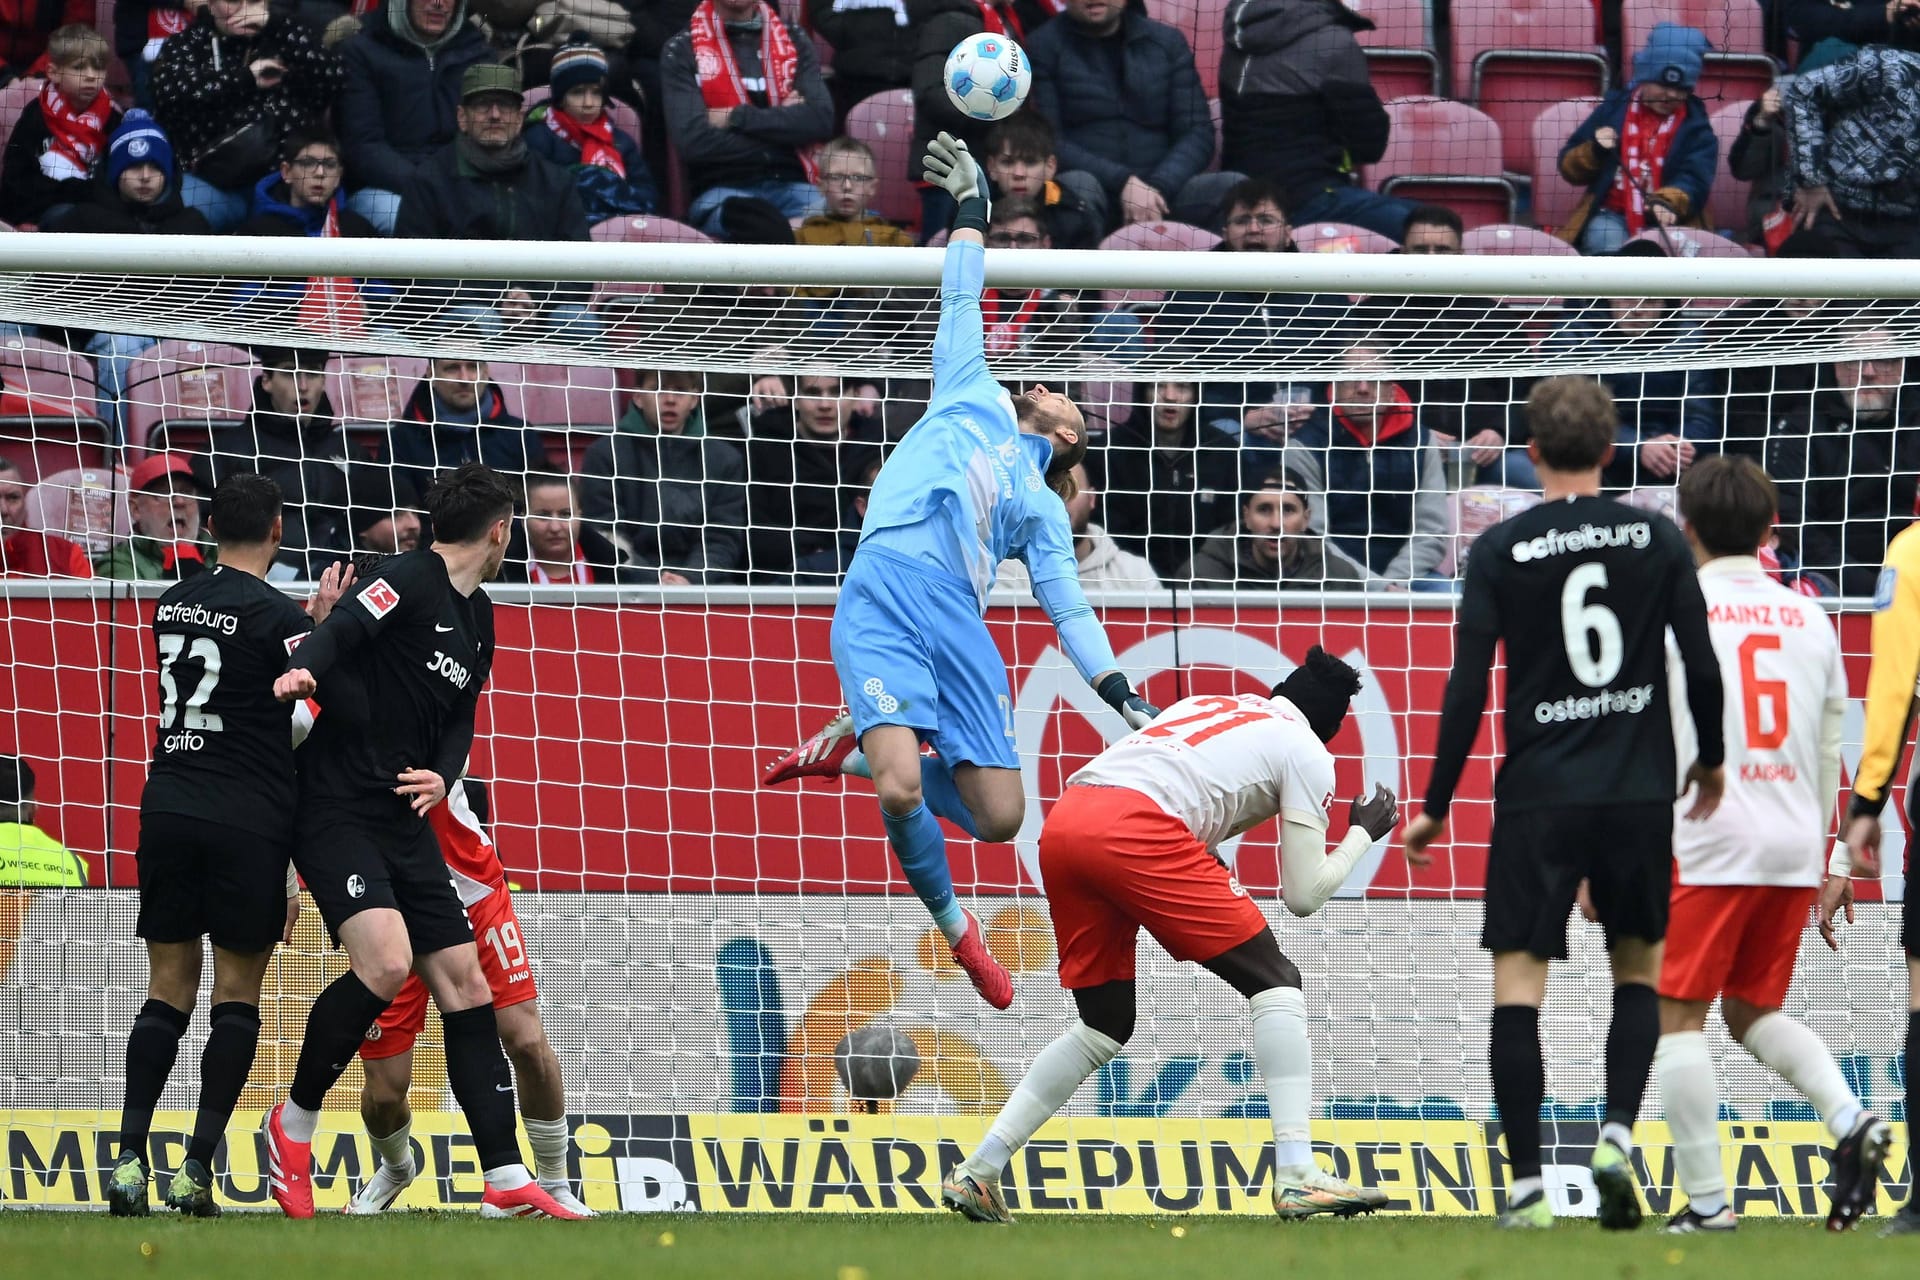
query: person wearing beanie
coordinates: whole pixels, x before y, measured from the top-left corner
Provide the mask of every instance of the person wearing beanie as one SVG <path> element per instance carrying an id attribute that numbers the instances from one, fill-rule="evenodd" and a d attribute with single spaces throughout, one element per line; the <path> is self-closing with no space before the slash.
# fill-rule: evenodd
<path id="1" fill-rule="evenodd" d="M 1587 190 L 1557 235 L 1587 254 L 1611 253 L 1647 227 L 1704 226 L 1706 204 L 1719 161 L 1719 145 L 1705 103 L 1694 93 L 1711 43 L 1700 30 L 1662 21 L 1649 33 L 1645 46 L 1632 58 L 1632 82 L 1609 93 L 1570 137 L 1558 156 L 1559 173 L 1568 181 Z"/>
<path id="2" fill-rule="evenodd" d="M 348 475 L 348 524 L 353 540 L 353 551 L 384 555 L 404 553 L 418 548 L 423 530 L 418 494 L 411 479 L 404 473 L 377 463 L 353 464 Z"/>
<path id="3" fill-rule="evenodd" d="M 573 176 L 589 226 L 617 217 L 652 214 L 658 206 L 658 193 L 637 141 L 614 125 L 606 109 L 607 56 L 583 34 L 575 33 L 555 52 L 550 65 L 550 99 L 529 112 L 524 136 L 531 151 L 568 170 Z"/>

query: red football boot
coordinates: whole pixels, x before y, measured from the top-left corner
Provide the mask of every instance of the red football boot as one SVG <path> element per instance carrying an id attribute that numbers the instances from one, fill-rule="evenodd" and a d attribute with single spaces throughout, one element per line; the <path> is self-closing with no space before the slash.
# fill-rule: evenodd
<path id="1" fill-rule="evenodd" d="M 311 1142 L 296 1142 L 286 1135 L 280 1120 L 283 1103 L 278 1103 L 267 1112 L 262 1123 L 262 1132 L 266 1142 L 267 1160 L 272 1198 L 291 1219 L 310 1219 L 315 1215 L 311 1177 Z"/>
<path id="2" fill-rule="evenodd" d="M 483 1218 L 550 1218 L 562 1220 L 583 1220 L 592 1214 L 581 1214 L 561 1205 L 535 1181 L 530 1181 L 521 1187 L 511 1191 L 500 1191 L 488 1186 L 484 1193 L 480 1213 Z"/>
<path id="3" fill-rule="evenodd" d="M 858 745 L 849 709 L 843 706 L 824 728 L 775 762 L 761 780 L 761 785 L 775 785 L 805 777 L 837 778 L 841 776 L 841 765 Z"/>
<path id="4" fill-rule="evenodd" d="M 1014 989 L 1010 974 L 992 955 L 985 944 L 979 921 L 971 911 L 966 911 L 967 931 L 951 948 L 952 955 L 980 996 L 995 1009 L 1005 1010 L 1013 1003 Z"/>

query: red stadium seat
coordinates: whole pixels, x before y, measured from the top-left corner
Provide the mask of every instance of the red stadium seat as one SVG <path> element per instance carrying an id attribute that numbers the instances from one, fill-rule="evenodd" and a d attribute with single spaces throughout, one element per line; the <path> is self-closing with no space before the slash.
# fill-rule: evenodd
<path id="1" fill-rule="evenodd" d="M 1441 67 L 1429 29 L 1426 0 L 1360 0 L 1348 6 L 1373 21 L 1376 29 L 1355 34 L 1365 54 L 1373 87 L 1383 101 L 1401 97 L 1435 95 L 1441 92 Z"/>
<path id="2" fill-rule="evenodd" d="M 530 426 L 546 429 L 603 433 L 612 430 L 621 413 L 616 374 L 610 367 L 530 364 L 524 367 L 524 417 Z"/>
<path id="3" fill-rule="evenodd" d="M 1487 255 L 1579 256 L 1576 249 L 1552 235 L 1534 228 L 1513 224 L 1493 224 L 1475 228 L 1467 232 L 1463 240 L 1463 251 L 1468 254 Z"/>
<path id="4" fill-rule="evenodd" d="M 1210 98 L 1218 98 L 1220 66 L 1225 48 L 1225 21 L 1229 0 L 1151 0 L 1148 14 L 1156 20 L 1176 28 L 1185 36 L 1194 54 L 1198 72 L 1204 90 Z"/>
<path id="5" fill-rule="evenodd" d="M 910 227 L 917 227 L 920 219 L 920 198 L 909 173 L 918 170 L 911 153 L 915 119 L 912 93 L 904 88 L 878 93 L 854 105 L 845 121 L 845 134 L 864 142 L 873 150 L 879 182 L 875 191 L 873 208 L 880 216 Z"/>
<path id="6" fill-rule="evenodd" d="M 499 388 L 506 412 L 523 420 L 527 418 L 525 399 L 528 366 L 515 362 L 487 360 L 488 379 Z"/>
<path id="7" fill-rule="evenodd" d="M 91 378 L 81 379 L 47 368 L 13 366 L 4 371 L 5 388 L 0 393 L 0 453 L 17 463 L 28 475 L 42 475 L 69 468 L 99 466 L 108 459 L 108 427 L 98 414 Z"/>
<path id="8" fill-rule="evenodd" d="M 415 385 L 426 376 L 428 361 L 418 357 L 349 354 L 337 356 L 329 362 L 326 372 L 326 388 L 329 400 L 342 423 L 350 429 L 358 425 L 377 424 L 383 428 L 400 416 Z"/>
<path id="9" fill-rule="evenodd" d="M 1072 390 L 1072 397 L 1085 416 L 1090 437 L 1096 442 L 1103 439 L 1109 430 L 1127 423 L 1135 411 L 1135 383 L 1115 381 L 1085 381 L 1075 385 Z"/>
<path id="10" fill-rule="evenodd" d="M 1731 230 L 1744 237 L 1747 226 L 1747 207 L 1752 184 L 1735 178 L 1730 169 L 1730 155 L 1733 144 L 1741 131 L 1751 101 L 1738 101 L 1712 107 L 1711 120 L 1720 148 L 1719 160 L 1706 211 L 1706 221 L 1710 227 Z"/>
<path id="11" fill-rule="evenodd" d="M 80 544 L 91 557 L 105 553 L 114 542 L 131 536 L 125 473 L 110 467 L 94 466 L 73 468 L 43 475 L 27 496 L 25 518 L 29 527 L 65 536 Z"/>
<path id="12" fill-rule="evenodd" d="M 1590 12 L 1552 0 L 1502 0 L 1498 3 L 1471 3 L 1455 7 L 1452 25 L 1454 94 L 1491 116 L 1500 127 L 1504 144 L 1503 162 L 1506 172 L 1528 173 L 1531 159 L 1529 127 L 1542 106 L 1565 99 L 1605 93 L 1610 81 L 1610 69 L 1602 48 L 1594 42 Z"/>
<path id="13" fill-rule="evenodd" d="M 1532 126 L 1533 152 L 1532 172 L 1533 178 L 1532 192 L 1533 220 L 1538 227 L 1551 230 L 1563 226 L 1584 192 L 1560 176 L 1558 168 L 1558 155 L 1561 147 L 1598 104 L 1598 98 L 1577 98 L 1549 106 L 1536 117 Z"/>
<path id="14" fill-rule="evenodd" d="M 591 239 L 599 242 L 664 243 L 713 243 L 712 238 L 692 226 L 665 217 L 621 217 L 601 222 L 590 228 Z M 598 309 L 602 304 L 624 296 L 654 294 L 660 292 L 661 285 L 652 282 L 620 281 L 597 284 L 592 306 Z"/>
<path id="15" fill-rule="evenodd" d="M 1764 16 L 1757 0 L 1624 0 L 1621 11 L 1623 57 L 1630 61 L 1633 53 L 1642 47 L 1650 30 L 1660 21 L 1669 21 L 1700 29 L 1715 50 L 1706 55 L 1704 73 L 1694 92 L 1712 107 L 1725 102 L 1754 100 L 1775 82 L 1777 66 L 1765 51 Z"/>
<path id="16" fill-rule="evenodd" d="M 1657 245 L 1673 256 L 1689 258 L 1702 257 L 1749 258 L 1754 255 L 1749 248 L 1717 234 L 1692 228 L 1674 227 L 1660 231 L 1650 227 L 1632 238 L 1636 241 L 1646 241 Z M 1722 297 L 1696 297 L 1687 300 L 1686 307 L 1692 310 L 1719 310 L 1735 305 L 1738 299 Z"/>
<path id="17" fill-rule="evenodd" d="M 1503 147 L 1498 124 L 1489 116 L 1464 104 L 1437 98 L 1405 98 L 1385 104 L 1392 121 L 1387 150 L 1379 162 L 1362 170 L 1364 184 L 1410 200 L 1444 205 L 1458 212 L 1468 227 L 1511 221 L 1517 196 L 1513 183 L 1503 176 Z"/>
<path id="18" fill-rule="evenodd" d="M 1304 252 L 1333 253 L 1391 253 L 1397 247 L 1396 242 L 1388 237 L 1365 228 L 1349 224 L 1329 221 L 1313 223 L 1293 229 L 1293 240 L 1297 250 Z"/>
<path id="19" fill-rule="evenodd" d="M 246 350 L 222 344 L 167 339 L 133 359 L 130 365 L 125 400 L 128 446 L 136 451 L 170 449 L 177 452 L 204 452 L 211 429 L 247 420 L 253 403 L 253 360 Z"/>
<path id="20" fill-rule="evenodd" d="M 1205 229 L 1178 222 L 1131 223 L 1105 238 L 1098 248 L 1113 250 L 1177 251 L 1209 251 L 1220 243 L 1220 237 Z M 1133 305 L 1155 306 L 1164 300 L 1164 291 L 1154 290 L 1109 291 L 1102 293 L 1103 300 L 1110 305 Z"/>

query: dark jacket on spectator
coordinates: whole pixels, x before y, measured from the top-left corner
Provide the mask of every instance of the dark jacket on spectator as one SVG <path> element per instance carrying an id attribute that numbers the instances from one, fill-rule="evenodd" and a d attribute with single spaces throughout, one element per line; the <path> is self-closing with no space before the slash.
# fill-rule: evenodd
<path id="1" fill-rule="evenodd" d="M 1414 410 L 1397 422 L 1389 410 L 1372 438 L 1363 437 L 1332 408 L 1322 406 L 1299 427 L 1285 448 L 1288 465 L 1298 467 L 1305 488 L 1316 491 L 1309 502 L 1324 511 L 1325 532 L 1337 548 L 1382 577 L 1403 582 L 1433 572 L 1445 556 L 1448 504 L 1437 452 Z"/>
<path id="2" fill-rule="evenodd" d="M 1920 218 L 1920 53 L 1875 45 L 1841 61 L 1782 81 L 1782 105 L 1792 136 L 1793 183 L 1799 187 L 1827 186 L 1841 213 L 1858 212 L 1905 220 Z"/>
<path id="3" fill-rule="evenodd" d="M 1115 200 L 1128 178 L 1137 175 L 1171 200 L 1187 182 L 1205 169 L 1215 150 L 1212 119 L 1191 48 L 1179 30 L 1130 9 L 1113 37 L 1094 37 L 1068 16 L 1047 23 L 1027 44 L 1033 71 L 1032 106 L 1055 127 L 1060 168 L 1092 173 Z"/>
<path id="4" fill-rule="evenodd" d="M 659 197 L 654 181 L 637 141 L 620 129 L 614 129 L 614 143 L 627 172 L 624 178 L 609 168 L 582 165 L 580 148 L 567 142 L 548 124 L 547 115 L 558 108 L 549 103 L 538 106 L 529 114 L 524 136 L 530 150 L 571 174 L 579 191 L 584 216 L 589 226 L 617 217 L 651 214 L 657 209 Z"/>
<path id="5" fill-rule="evenodd" d="M 503 173 L 481 173 L 464 156 L 465 136 L 444 147 L 417 172 L 404 194 L 395 229 L 396 236 L 454 240 L 587 241 L 589 230 L 575 184 L 568 172 L 527 149 L 523 166 Z M 461 300 L 492 307 L 506 288 L 520 287 L 540 303 L 585 297 L 585 286 L 549 282 L 468 280 L 455 287 Z"/>
<path id="6" fill-rule="evenodd" d="M 1356 168 L 1381 159 L 1388 141 L 1389 117 L 1371 83 L 1365 58 L 1354 35 L 1375 25 L 1335 0 L 1232 0 L 1226 16 L 1227 45 L 1221 65 L 1223 168 L 1278 182 L 1289 207 L 1296 207 L 1327 189 L 1348 185 Z"/>
<path id="7" fill-rule="evenodd" d="M 63 203 L 76 204 L 90 200 L 94 182 L 89 179 L 56 179 L 47 176 L 40 167 L 40 159 L 52 138 L 38 97 L 24 107 L 0 157 L 0 218 L 15 224 L 38 223 L 50 207 Z M 93 180 L 103 174 L 108 151 L 107 142 L 121 122 L 122 112 L 116 107 L 110 107 L 103 131 L 104 136 L 92 170 Z"/>
<path id="8" fill-rule="evenodd" d="M 1703 452 L 1717 452 L 1724 437 L 1723 400 L 1718 394 L 1720 371 L 1670 369 L 1653 371 L 1631 370 L 1600 375 L 1614 398 L 1619 417 L 1618 447 L 1603 476 L 1609 485 L 1676 484 L 1676 478 L 1644 475 L 1634 450 L 1639 444 L 1667 434 L 1690 440 Z M 1593 359 L 1687 349 L 1697 344 L 1696 337 L 1663 329 L 1657 346 L 1644 337 L 1614 332 L 1602 302 L 1568 324 L 1547 343 L 1548 349 Z"/>
<path id="9" fill-rule="evenodd" d="M 1320 535 L 1310 534 L 1281 539 L 1281 557 L 1275 564 L 1262 566 L 1251 555 L 1251 540 L 1242 537 L 1237 522 L 1211 531 L 1199 544 L 1192 560 L 1180 574 L 1197 589 L 1232 586 L 1306 590 L 1363 590 L 1372 575 Z"/>
<path id="10" fill-rule="evenodd" d="M 954 47 L 962 40 L 982 31 L 981 9 L 975 0 L 922 0 L 914 9 L 917 35 L 910 84 L 914 102 L 914 134 L 906 176 L 916 183 L 922 182 L 922 162 L 927 144 L 942 130 L 965 142 L 984 170 L 985 139 L 992 122 L 978 121 L 959 112 L 946 92 L 945 64 Z M 994 3 L 1006 22 L 1015 6 Z"/>
<path id="11" fill-rule="evenodd" d="M 798 98 L 776 109 L 765 104 L 765 93 L 750 94 L 750 103 L 734 109 L 730 126 L 718 129 L 708 121 L 706 103 L 700 89 L 690 31 L 683 30 L 669 41 L 661 55 L 662 110 L 674 148 L 687 168 L 691 197 L 714 186 L 733 185 L 749 186 L 768 181 L 807 181 L 798 149 L 831 138 L 835 116 L 816 50 L 806 32 L 788 27 L 798 56 L 795 83 Z M 761 30 L 728 26 L 724 29 L 743 80 L 761 76 Z"/>
<path id="12" fill-rule="evenodd" d="M 344 80 L 340 60 L 323 46 L 317 33 L 297 19 L 275 14 L 251 41 L 217 34 L 210 11 L 203 10 L 188 29 L 167 40 L 155 65 L 152 82 L 155 115 L 180 153 L 183 171 L 192 172 L 201 157 L 211 146 L 253 120 L 265 121 L 272 130 L 272 148 L 275 158 L 288 130 L 323 122 Z M 284 78 L 271 88 L 259 87 L 248 64 L 268 55 L 279 59 L 287 68 Z"/>
<path id="13" fill-rule="evenodd" d="M 96 11 L 93 0 L 0 0 L 0 68 L 12 71 L 15 76 L 25 75 L 43 55 L 52 32 L 62 26 L 73 24 L 93 26 Z"/>
<path id="14" fill-rule="evenodd" d="M 593 581 L 590 585 L 622 585 L 639 581 L 634 572 L 622 565 L 618 548 L 607 538 L 590 525 L 581 524 L 577 544 L 578 557 L 590 568 Z M 514 521 L 507 552 L 497 580 L 504 583 L 525 584 L 532 581 L 524 521 L 522 516 Z"/>
<path id="15" fill-rule="evenodd" d="M 921 11 L 927 7 L 924 0 L 898 0 L 893 4 L 868 0 L 805 0 L 803 14 L 807 27 L 834 49 L 833 90 L 839 102 L 854 102 L 890 88 L 904 88 L 910 83 Z"/>
<path id="16" fill-rule="evenodd" d="M 745 444 L 750 563 L 754 574 L 790 574 L 801 557 L 834 548 L 840 538 L 844 486 L 856 482 L 865 466 L 878 456 L 880 433 L 878 424 L 863 416 L 854 416 L 848 437 L 827 440 L 797 430 L 791 409 L 778 409 L 753 416 L 750 437 Z"/>
<path id="17" fill-rule="evenodd" d="M 1372 314 L 1393 316 L 1388 326 L 1393 344 L 1413 351 L 1443 349 L 1465 361 L 1523 360 L 1535 339 L 1515 310 L 1487 297 L 1373 296 L 1365 304 Z M 1401 381 L 1418 410 L 1421 423 L 1427 430 L 1464 440 L 1484 430 L 1495 430 L 1512 446 L 1523 446 L 1530 437 L 1523 409 L 1533 380 L 1499 375 Z"/>
<path id="18" fill-rule="evenodd" d="M 47 231 L 92 233 L 143 234 L 211 234 L 211 228 L 200 211 L 185 207 L 179 193 L 179 182 L 170 182 L 160 200 L 147 204 L 127 200 L 103 177 L 93 185 L 89 198 L 42 228 Z"/>
<path id="19" fill-rule="evenodd" d="M 1787 191 L 1790 162 L 1788 132 L 1784 116 L 1765 126 L 1755 124 L 1762 104 L 1756 100 L 1746 110 L 1741 131 L 1729 148 L 1728 169 L 1734 179 L 1751 184 L 1747 205 L 1747 223 L 1742 230 L 1747 242 L 1761 244 L 1764 233 L 1763 221 L 1781 202 Z"/>
<path id="20" fill-rule="evenodd" d="M 744 566 L 747 511 L 744 462 L 738 445 L 708 436 L 697 416 L 680 434 L 657 433 L 636 407 L 629 410 L 613 434 L 594 443 L 581 462 L 581 515 L 626 542 L 631 554 L 629 563 L 643 570 L 642 581 L 655 581 L 662 570 L 675 571 L 695 583 L 732 581 Z"/>
<path id="21" fill-rule="evenodd" d="M 1634 89 L 1624 88 L 1611 91 L 1576 129 L 1559 151 L 1558 171 L 1569 182 L 1587 189 L 1556 235 L 1567 243 L 1576 243 L 1592 213 L 1603 207 L 1619 171 L 1620 149 L 1603 150 L 1593 141 L 1597 129 L 1608 127 L 1624 138 L 1625 120 Z M 1708 196 L 1717 172 L 1719 145 L 1706 107 L 1700 98 L 1690 94 L 1681 122 L 1671 140 L 1656 183 L 1648 194 L 1673 208 L 1680 226 L 1703 227 Z"/>
<path id="22" fill-rule="evenodd" d="M 348 493 L 343 465 L 348 453 L 345 435 L 327 398 L 323 395 L 314 414 L 302 421 L 276 411 L 266 391 L 256 379 L 254 404 L 250 420 L 213 431 L 207 455 L 193 458 L 195 475 L 207 493 L 231 475 L 256 471 L 277 481 L 283 495 L 283 545 L 279 560 L 303 575 L 316 573 L 336 555 L 351 555 L 353 540 L 347 523 Z"/>
<path id="23" fill-rule="evenodd" d="M 1196 535 L 1235 518 L 1241 482 L 1238 444 L 1230 437 L 1192 419 L 1181 442 L 1169 448 L 1156 443 L 1149 411 L 1136 411 L 1128 422 L 1112 430 L 1103 454 L 1088 459 L 1102 470 L 1100 482 L 1106 529 L 1123 548 L 1145 556 L 1163 580 L 1178 578 L 1193 555 Z"/>
<path id="24" fill-rule="evenodd" d="M 249 236 L 320 236 L 326 220 L 326 208 L 298 208 L 291 204 L 286 184 L 276 173 L 263 178 L 254 188 L 251 217 L 236 229 L 235 234 Z M 333 202 L 340 235 L 344 237 L 373 237 L 379 233 L 364 217 L 345 207 L 344 191 L 336 192 Z"/>
<path id="25" fill-rule="evenodd" d="M 403 193 L 416 170 L 455 138 L 461 81 L 467 66 L 494 59 L 482 31 L 468 22 L 465 3 L 457 3 L 449 26 L 439 39 L 425 44 L 407 28 L 404 0 L 394 0 L 368 17 L 361 31 L 338 47 L 344 66 L 344 82 L 335 111 L 335 121 L 344 151 L 349 185 Z"/>
<path id="26" fill-rule="evenodd" d="M 1888 541 L 1913 521 L 1920 464 L 1920 415 L 1904 390 L 1890 415 L 1880 420 L 1858 420 L 1839 392 L 1827 388 L 1814 395 L 1810 417 L 1780 420 L 1766 442 L 1764 465 L 1778 486 L 1779 528 L 1784 549 L 1799 552 L 1801 567 L 1835 577 L 1844 595 L 1872 597 Z"/>
<path id="27" fill-rule="evenodd" d="M 410 479 L 416 493 L 424 494 L 438 473 L 477 460 L 498 471 L 521 475 L 548 469 L 549 460 L 542 435 L 506 410 L 504 398 L 497 385 L 490 382 L 480 388 L 477 423 L 446 422 L 435 409 L 430 381 L 423 380 L 416 386 L 399 420 L 392 424 L 378 460 L 393 465 Z"/>

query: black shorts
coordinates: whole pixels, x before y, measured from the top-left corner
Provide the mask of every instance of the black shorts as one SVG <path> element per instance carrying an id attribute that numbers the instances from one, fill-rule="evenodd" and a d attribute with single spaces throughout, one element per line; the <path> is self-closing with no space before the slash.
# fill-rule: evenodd
<path id="1" fill-rule="evenodd" d="M 1901 941 L 1906 955 L 1920 960 L 1920 914 L 1910 908 L 1914 890 L 1909 888 L 1901 906 L 1902 916 Z"/>
<path id="2" fill-rule="evenodd" d="M 1503 814 L 1496 808 L 1487 868 L 1482 947 L 1491 952 L 1526 952 L 1544 960 L 1568 957 L 1568 922 L 1581 880 L 1586 881 L 1609 948 L 1624 937 L 1660 942 L 1666 935 L 1673 870 L 1673 807 L 1669 802 L 1546 809 Z"/>
<path id="3" fill-rule="evenodd" d="M 290 849 L 265 837 L 219 823 L 168 813 L 142 814 L 137 866 L 140 897 L 137 936 L 154 943 L 194 942 L 208 936 L 216 947 L 235 952 L 258 953 L 272 949 L 284 932 L 287 903 L 286 874 Z"/>
<path id="4" fill-rule="evenodd" d="M 414 954 L 426 954 L 474 941 L 470 925 L 431 827 L 424 820 L 366 822 L 340 811 L 302 807 L 293 860 L 337 945 L 343 923 L 366 909 L 396 909 L 404 919 Z"/>

